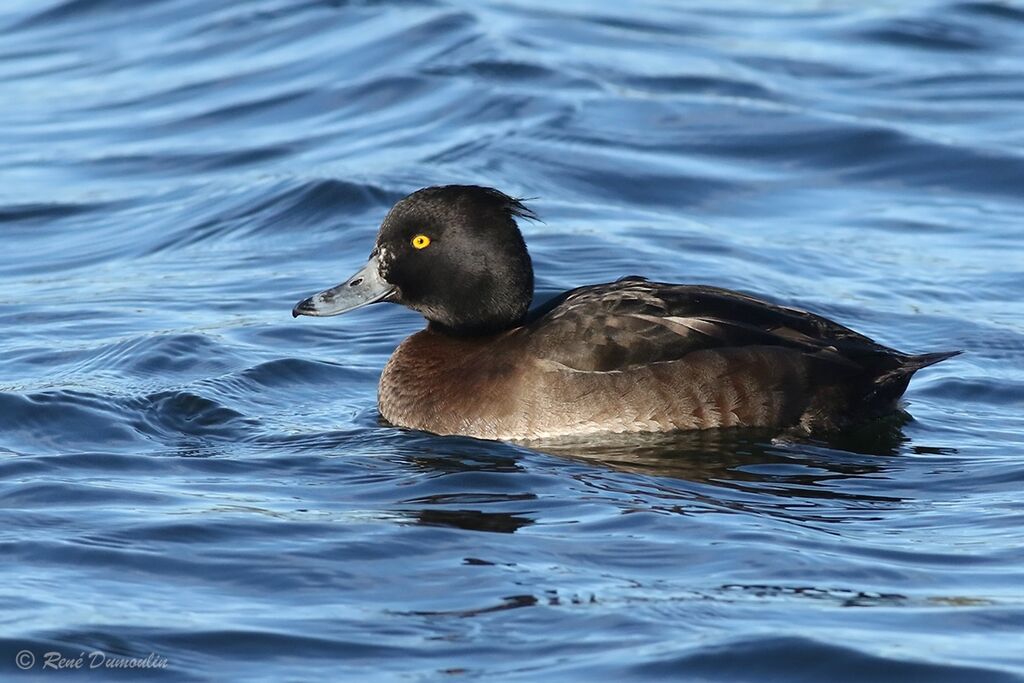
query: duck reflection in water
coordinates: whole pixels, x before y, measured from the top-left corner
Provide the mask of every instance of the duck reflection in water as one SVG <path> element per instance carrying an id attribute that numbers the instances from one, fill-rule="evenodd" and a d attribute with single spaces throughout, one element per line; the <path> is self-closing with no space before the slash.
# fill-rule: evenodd
<path id="1" fill-rule="evenodd" d="M 780 440 L 772 430 L 742 429 L 707 430 L 661 434 L 603 435 L 599 438 L 564 439 L 526 445 L 502 444 L 459 438 L 440 439 L 426 434 L 410 433 L 406 461 L 417 469 L 444 477 L 469 472 L 478 477 L 500 475 L 504 491 L 485 494 L 456 491 L 409 500 L 405 512 L 418 524 L 511 534 L 533 523 L 540 491 L 519 489 L 514 474 L 529 475 L 533 470 L 525 460 L 540 453 L 577 463 L 578 467 L 563 468 L 564 478 L 574 479 L 582 488 L 614 499 L 659 501 L 649 509 L 684 515 L 712 511 L 749 511 L 804 523 L 836 523 L 845 518 L 848 510 L 888 509 L 904 503 L 898 492 L 873 491 L 869 493 L 843 483 L 885 474 L 908 441 L 901 428 L 912 418 L 903 411 L 827 440 Z M 603 469 L 643 476 L 629 479 L 601 475 Z"/>

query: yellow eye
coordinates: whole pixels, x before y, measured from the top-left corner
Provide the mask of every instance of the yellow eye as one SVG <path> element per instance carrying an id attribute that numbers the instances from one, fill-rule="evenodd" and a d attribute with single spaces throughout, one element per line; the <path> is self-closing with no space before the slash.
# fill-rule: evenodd
<path id="1" fill-rule="evenodd" d="M 431 239 L 426 235 L 422 234 L 418 234 L 412 238 L 411 245 L 416 249 L 423 249 L 430 245 Z"/>

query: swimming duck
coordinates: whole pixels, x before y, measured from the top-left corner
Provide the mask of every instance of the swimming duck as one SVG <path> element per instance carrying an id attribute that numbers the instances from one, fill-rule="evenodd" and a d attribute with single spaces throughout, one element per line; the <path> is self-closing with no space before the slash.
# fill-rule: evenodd
<path id="1" fill-rule="evenodd" d="M 636 276 L 572 289 L 530 312 L 534 281 L 531 261 L 516 219 L 537 219 L 522 201 L 488 187 L 452 185 L 423 188 L 400 200 L 386 215 L 367 264 L 346 281 L 297 303 L 292 315 L 333 316 L 376 302 L 396 302 L 423 314 L 428 326 L 401 342 L 379 377 L 378 405 L 382 417 L 393 425 L 441 434 L 504 440 L 531 440 L 609 432 L 654 432 L 732 427 L 769 427 L 809 434 L 841 429 L 894 410 L 913 373 L 959 352 L 906 355 L 819 315 L 770 303 L 742 293 L 710 286 L 657 283 Z"/>

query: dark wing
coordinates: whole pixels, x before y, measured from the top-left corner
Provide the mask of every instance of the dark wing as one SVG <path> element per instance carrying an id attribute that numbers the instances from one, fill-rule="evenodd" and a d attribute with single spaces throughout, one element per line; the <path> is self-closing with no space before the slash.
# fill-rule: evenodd
<path id="1" fill-rule="evenodd" d="M 713 287 L 656 283 L 630 276 L 613 283 L 579 288 L 542 307 L 528 322 L 525 329 L 534 355 L 581 371 L 610 371 L 659 362 L 677 360 L 694 351 L 724 347 L 777 346 L 795 348 L 824 361 L 847 366 L 861 365 L 862 359 L 873 365 L 883 357 L 899 354 L 846 327 L 822 317 L 800 310 L 775 305 L 741 293 Z"/>

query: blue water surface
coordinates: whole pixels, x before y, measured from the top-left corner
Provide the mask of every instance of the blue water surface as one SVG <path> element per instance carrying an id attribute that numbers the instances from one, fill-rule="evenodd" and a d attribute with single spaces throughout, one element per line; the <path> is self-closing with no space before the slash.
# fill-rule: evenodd
<path id="1" fill-rule="evenodd" d="M 0 11 L 0 679 L 247 681 L 1024 681 L 1024 6 L 1017 3 L 829 0 L 670 2 L 198 0 L 6 0 Z M 394 346 L 423 323 L 412 311 L 384 305 L 332 320 L 291 319 L 291 305 L 358 268 L 389 205 L 414 188 L 440 183 L 479 183 L 529 198 L 545 222 L 523 224 L 542 294 L 629 274 L 736 288 L 820 312 L 910 353 L 964 348 L 966 354 L 920 373 L 906 396 L 910 415 L 835 443 L 773 442 L 770 435 L 693 434 L 629 440 L 603 438 L 547 449 L 407 432 L 379 424 L 375 380 Z M 53 672 L 42 667 L 50 652 L 167 660 L 164 667 Z"/>

